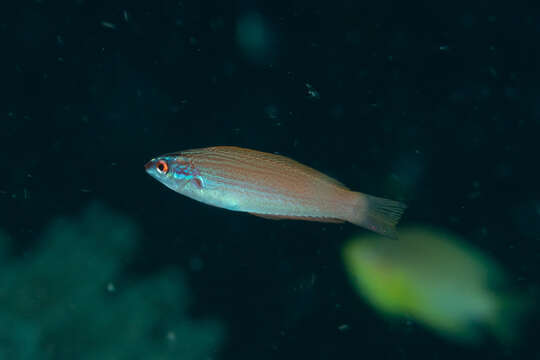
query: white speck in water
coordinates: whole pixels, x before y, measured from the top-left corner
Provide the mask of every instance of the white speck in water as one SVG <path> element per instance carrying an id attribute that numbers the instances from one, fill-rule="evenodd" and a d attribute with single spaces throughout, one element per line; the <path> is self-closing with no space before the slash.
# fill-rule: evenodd
<path id="1" fill-rule="evenodd" d="M 305 85 L 307 90 L 307 94 L 309 98 L 313 100 L 317 100 L 320 99 L 320 95 L 319 93 L 311 84 L 307 83 Z"/>
<path id="2" fill-rule="evenodd" d="M 101 22 L 102 27 L 110 29 L 116 29 L 116 25 L 110 22 L 104 21 Z"/>

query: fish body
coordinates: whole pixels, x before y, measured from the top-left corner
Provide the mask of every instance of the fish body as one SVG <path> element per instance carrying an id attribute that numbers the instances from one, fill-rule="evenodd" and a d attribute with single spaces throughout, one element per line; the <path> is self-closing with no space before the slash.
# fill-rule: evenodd
<path id="1" fill-rule="evenodd" d="M 347 221 L 391 237 L 395 237 L 395 226 L 405 208 L 405 204 L 352 191 L 338 181 L 316 170 L 284 156 L 231 146 L 220 146 L 189 150 L 163 155 L 153 159 L 144 166 L 149 174 L 174 191 L 201 202 L 234 211 L 248 212 L 254 215 L 275 219 L 295 219 L 326 222 L 342 222 Z"/>
<path id="2" fill-rule="evenodd" d="M 400 229 L 400 242 L 384 241 L 370 234 L 355 237 L 345 242 L 342 251 L 345 269 L 350 275 L 351 284 L 364 299 L 385 315 L 403 317 L 427 326 L 445 336 L 464 343 L 482 342 L 486 340 L 484 336 L 491 332 L 505 345 L 517 345 L 511 343 L 519 339 L 522 322 L 534 303 L 523 294 L 517 293 L 509 283 L 509 276 L 495 261 L 463 239 L 443 229 L 439 229 L 428 226 L 416 226 Z"/>

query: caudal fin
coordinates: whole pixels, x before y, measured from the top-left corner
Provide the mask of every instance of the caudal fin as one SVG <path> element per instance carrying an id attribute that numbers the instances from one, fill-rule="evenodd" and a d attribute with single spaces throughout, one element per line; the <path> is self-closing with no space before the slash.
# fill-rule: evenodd
<path id="1" fill-rule="evenodd" d="M 358 193 L 358 200 L 353 210 L 352 218 L 348 220 L 350 222 L 370 230 L 391 238 L 397 238 L 397 233 L 395 227 L 407 207 L 404 203 L 392 200 L 377 197 L 361 193 Z"/>

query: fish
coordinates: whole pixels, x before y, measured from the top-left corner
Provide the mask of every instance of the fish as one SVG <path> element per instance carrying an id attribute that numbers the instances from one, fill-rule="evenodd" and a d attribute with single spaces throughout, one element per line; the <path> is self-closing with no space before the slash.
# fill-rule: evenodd
<path id="1" fill-rule="evenodd" d="M 337 180 L 285 156 L 234 146 L 217 146 L 187 150 L 161 155 L 150 160 L 144 166 L 147 173 L 170 189 L 187 197 L 209 205 L 275 220 L 286 219 L 336 223 L 348 222 L 391 238 L 397 238 L 396 226 L 407 206 L 404 203 L 353 191 Z"/>
<path id="2" fill-rule="evenodd" d="M 400 228 L 400 241 L 385 241 L 370 234 L 355 235 L 342 242 L 342 257 L 344 269 L 349 276 L 350 283 L 356 292 L 383 315 L 389 318 L 406 318 L 437 332 L 451 340 L 455 340 L 463 344 L 486 343 L 488 333 L 502 345 L 514 347 L 521 341 L 524 322 L 537 301 L 512 286 L 513 276 L 507 273 L 496 261 L 464 239 L 443 228 L 437 228 L 427 225 L 416 225 Z"/>

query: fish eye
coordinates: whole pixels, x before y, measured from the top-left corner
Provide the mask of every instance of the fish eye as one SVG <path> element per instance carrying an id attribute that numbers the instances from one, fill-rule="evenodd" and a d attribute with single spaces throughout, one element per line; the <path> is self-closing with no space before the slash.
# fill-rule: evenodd
<path id="1" fill-rule="evenodd" d="M 166 162 L 163 160 L 159 160 L 156 165 L 156 170 L 157 168 L 158 173 L 163 174 L 167 174 L 169 168 L 167 162 Z"/>

